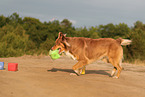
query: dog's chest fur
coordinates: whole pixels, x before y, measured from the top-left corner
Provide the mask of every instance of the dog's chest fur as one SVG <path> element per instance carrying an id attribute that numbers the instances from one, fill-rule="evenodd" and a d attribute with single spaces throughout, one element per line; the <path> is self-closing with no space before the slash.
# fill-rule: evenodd
<path id="1" fill-rule="evenodd" d="M 65 51 L 65 54 L 69 57 L 70 57 L 74 60 L 76 60 L 76 57 L 69 52 L 70 51 Z"/>

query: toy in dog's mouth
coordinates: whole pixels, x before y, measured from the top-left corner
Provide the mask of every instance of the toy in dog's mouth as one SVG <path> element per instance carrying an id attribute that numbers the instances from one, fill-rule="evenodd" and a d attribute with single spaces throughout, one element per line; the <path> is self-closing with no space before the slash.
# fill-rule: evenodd
<path id="1" fill-rule="evenodd" d="M 52 59 L 56 59 L 60 58 L 60 53 L 59 55 L 60 49 L 55 49 L 57 50 L 51 50 L 50 49 L 49 54 Z"/>

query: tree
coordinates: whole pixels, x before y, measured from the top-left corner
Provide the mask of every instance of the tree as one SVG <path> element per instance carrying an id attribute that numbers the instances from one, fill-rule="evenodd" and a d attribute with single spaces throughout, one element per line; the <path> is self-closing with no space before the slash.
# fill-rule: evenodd
<path id="1" fill-rule="evenodd" d="M 22 18 L 19 17 L 19 14 L 15 13 L 12 14 L 12 15 L 8 17 L 8 23 L 14 26 L 15 28 L 19 22 L 20 25 L 22 22 Z"/>
<path id="2" fill-rule="evenodd" d="M 98 30 L 102 38 L 119 38 L 120 37 L 124 38 L 128 37 L 128 35 L 130 31 L 130 28 L 126 25 L 128 24 L 121 23 L 117 25 L 113 25 L 111 22 L 110 24 L 104 25 L 100 25 Z"/>
<path id="3" fill-rule="evenodd" d="M 127 52 L 129 52 L 127 56 L 129 59 L 137 59 L 144 60 L 145 58 L 145 37 L 144 39 L 145 35 L 145 31 L 144 31 L 141 29 L 140 29 L 135 25 L 132 32 L 130 34 L 130 36 L 129 34 L 131 41 L 132 39 L 132 44 L 131 45 L 127 47 Z"/>
<path id="4" fill-rule="evenodd" d="M 115 27 L 111 22 L 110 24 L 104 25 L 100 25 L 98 30 L 102 38 L 109 38 L 107 37 L 113 38 L 114 37 Z"/>
<path id="5" fill-rule="evenodd" d="M 141 30 L 145 31 L 145 23 L 144 25 L 141 21 L 136 21 L 134 24 L 134 26 L 133 30 L 137 29 L 141 29 Z"/>
<path id="6" fill-rule="evenodd" d="M 100 38 L 99 35 L 97 26 L 95 27 L 93 27 L 89 28 L 89 32 L 87 32 L 91 34 L 90 35 L 89 37 L 95 39 Z"/>
<path id="7" fill-rule="evenodd" d="M 111 23 L 106 25 L 101 25 L 94 27 L 86 28 L 88 27 L 83 27 L 77 28 L 73 27 L 72 23 L 67 19 L 62 20 L 61 22 L 58 20 L 51 21 L 42 23 L 40 20 L 32 17 L 25 17 L 22 19 L 17 13 L 13 13 L 13 14 L 7 17 L 6 17 L 2 15 L 0 17 L 0 43 L 1 41 L 0 50 L 0 57 L 20 56 L 24 54 L 26 54 L 43 53 L 47 54 L 50 48 L 54 45 L 55 41 L 58 36 L 58 32 L 62 32 L 66 34 L 67 34 L 68 37 L 84 37 L 97 39 L 98 38 L 113 38 L 115 39 L 120 37 L 130 39 L 133 41 L 131 45 L 123 47 L 124 49 L 124 57 L 128 59 L 137 59 L 144 60 L 145 58 L 145 30 L 145 25 L 141 21 L 137 21 L 134 23 L 134 27 L 130 28 L 129 28 L 127 24 L 123 23 L 120 23 L 115 25 Z"/>
<path id="8" fill-rule="evenodd" d="M 61 21 L 60 25 L 63 33 L 67 34 L 67 36 L 72 36 L 70 37 L 74 36 L 75 30 L 75 29 L 72 25 L 72 23 L 67 19 L 65 19 Z"/>
<path id="9" fill-rule="evenodd" d="M 5 24 L 6 26 L 6 16 L 5 18 L 2 14 L 2 16 L 0 16 L 0 28 L 4 26 Z"/>
<path id="10" fill-rule="evenodd" d="M 64 27 L 71 27 L 72 25 L 72 24 L 68 19 L 64 19 L 61 23 L 61 26 Z"/>
<path id="11" fill-rule="evenodd" d="M 129 38 L 130 29 L 127 24 L 121 23 L 115 26 L 114 38 L 119 38 L 120 37 L 125 38 Z"/>

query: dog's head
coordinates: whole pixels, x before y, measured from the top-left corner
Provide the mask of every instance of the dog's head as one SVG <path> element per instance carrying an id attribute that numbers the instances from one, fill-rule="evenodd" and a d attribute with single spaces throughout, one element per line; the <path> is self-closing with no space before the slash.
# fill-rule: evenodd
<path id="1" fill-rule="evenodd" d="M 67 50 L 67 46 L 70 46 L 68 42 L 66 40 L 66 34 L 62 34 L 62 32 L 59 32 L 58 37 L 55 42 L 55 45 L 50 49 L 54 50 L 59 49 L 59 54 L 61 54 L 61 53 L 66 51 Z"/>

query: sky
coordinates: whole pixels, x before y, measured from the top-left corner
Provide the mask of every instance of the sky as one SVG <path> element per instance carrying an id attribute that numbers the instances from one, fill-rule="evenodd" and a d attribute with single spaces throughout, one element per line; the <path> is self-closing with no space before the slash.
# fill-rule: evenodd
<path id="1" fill-rule="evenodd" d="M 73 26 L 78 27 L 84 27 L 84 26 L 88 27 L 101 25 L 105 25 L 111 23 L 115 24 L 124 23 L 128 25 L 129 26 L 133 26 L 136 21 L 143 21 L 141 22 L 145 23 L 145 0 L 0 0 L 0 15 L 9 16 L 13 14 L 14 12 L 18 13 L 20 17 L 24 18 L 25 17 L 31 17 L 39 19 L 42 22 L 46 21 L 47 22 L 51 21 L 55 19 L 56 20 L 62 21 L 63 19 L 67 19 L 72 22 Z"/>

